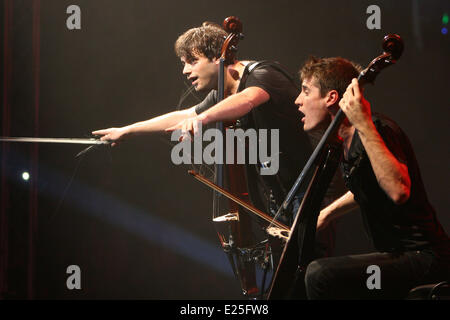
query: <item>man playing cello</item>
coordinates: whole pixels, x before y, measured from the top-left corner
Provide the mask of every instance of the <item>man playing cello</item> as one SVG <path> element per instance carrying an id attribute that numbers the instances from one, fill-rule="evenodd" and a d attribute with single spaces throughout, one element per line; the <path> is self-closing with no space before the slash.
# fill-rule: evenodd
<path id="1" fill-rule="evenodd" d="M 407 137 L 394 121 L 380 114 L 372 114 L 370 104 L 364 97 L 357 80 L 358 71 L 350 61 L 340 58 L 328 58 L 320 59 L 312 58 L 301 68 L 302 90 L 296 101 L 300 111 L 305 115 L 302 121 L 306 131 L 313 129 L 337 113 L 340 107 L 347 118 L 340 127 L 338 134 L 343 140 L 344 159 L 342 165 L 345 182 L 350 191 L 321 211 L 318 220 L 318 231 L 333 220 L 359 205 L 365 228 L 378 252 L 367 254 L 317 259 L 309 264 L 306 271 L 305 285 L 308 298 L 317 299 L 405 298 L 411 288 L 425 283 L 438 282 L 449 279 L 450 261 L 450 240 L 437 219 L 434 210 L 428 201 L 414 152 Z M 368 288 L 366 281 L 369 276 L 367 271 L 370 266 L 379 268 L 381 279 L 381 288 Z"/>

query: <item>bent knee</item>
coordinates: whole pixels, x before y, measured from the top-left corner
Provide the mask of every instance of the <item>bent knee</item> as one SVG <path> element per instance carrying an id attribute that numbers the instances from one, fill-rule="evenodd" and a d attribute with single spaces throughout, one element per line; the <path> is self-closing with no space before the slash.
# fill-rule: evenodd
<path id="1" fill-rule="evenodd" d="M 332 264 L 327 263 L 328 258 L 322 258 L 324 259 L 313 260 L 308 266 L 306 270 L 305 277 L 305 282 L 306 292 L 309 299 L 316 299 L 327 298 L 324 296 L 328 291 L 330 284 L 334 282 L 333 280 L 334 274 Z"/>

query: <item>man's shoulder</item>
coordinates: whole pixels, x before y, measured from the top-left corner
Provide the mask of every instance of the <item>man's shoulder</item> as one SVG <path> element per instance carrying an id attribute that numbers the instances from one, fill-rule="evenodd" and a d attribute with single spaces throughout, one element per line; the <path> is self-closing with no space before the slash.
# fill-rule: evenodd
<path id="1" fill-rule="evenodd" d="M 264 84 L 268 86 L 268 88 L 275 89 L 283 88 L 287 89 L 292 87 L 294 89 L 298 90 L 298 86 L 296 85 L 293 77 L 289 71 L 282 65 L 275 61 L 265 60 L 260 61 L 250 61 L 246 67 L 247 71 L 247 75 L 246 86 L 251 86 L 257 84 Z"/>
<path id="2" fill-rule="evenodd" d="M 247 67 L 249 72 L 256 72 L 261 74 L 270 72 L 274 72 L 283 74 L 292 77 L 292 76 L 286 67 L 285 67 L 277 61 L 267 60 L 261 60 L 257 61 L 246 61 L 248 62 Z"/>
<path id="3" fill-rule="evenodd" d="M 413 156 L 415 157 L 412 145 L 408 136 L 398 124 L 393 120 L 387 116 L 382 114 L 377 113 L 373 116 L 373 120 L 378 132 L 383 139 L 389 149 L 398 157 L 402 158 L 403 162 L 407 163 L 407 158 Z"/>
<path id="4" fill-rule="evenodd" d="M 405 135 L 401 127 L 391 118 L 384 114 L 376 112 L 372 114 L 372 119 L 377 129 L 381 130 L 384 128 L 388 128 L 399 134 Z"/>

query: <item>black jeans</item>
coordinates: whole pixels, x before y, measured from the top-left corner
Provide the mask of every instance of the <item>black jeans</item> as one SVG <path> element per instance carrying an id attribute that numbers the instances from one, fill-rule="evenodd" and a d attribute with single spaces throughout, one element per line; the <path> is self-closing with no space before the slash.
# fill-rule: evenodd
<path id="1" fill-rule="evenodd" d="M 306 271 L 305 280 L 306 292 L 308 299 L 404 299 L 411 289 L 419 285 L 447 280 L 448 271 L 440 266 L 432 250 L 423 250 L 398 253 L 375 253 L 316 259 L 309 264 Z M 379 266 L 379 289 L 373 287 L 376 271 L 371 270 L 369 266 Z"/>

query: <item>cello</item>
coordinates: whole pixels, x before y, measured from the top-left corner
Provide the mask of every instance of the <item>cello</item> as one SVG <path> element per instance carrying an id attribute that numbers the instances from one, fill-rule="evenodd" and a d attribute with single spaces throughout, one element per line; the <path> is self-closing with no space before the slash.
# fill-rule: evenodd
<path id="1" fill-rule="evenodd" d="M 272 253 L 268 240 L 265 239 L 256 244 L 252 231 L 253 222 L 253 214 L 285 232 L 289 232 L 290 228 L 278 221 L 273 221 L 272 217 L 252 206 L 247 188 L 245 164 L 239 164 L 236 158 L 238 154 L 235 149 L 233 153 L 234 157 L 233 161 L 229 161 L 226 167 L 220 163 L 215 164 L 213 182 L 192 170 L 188 171 L 195 178 L 214 190 L 213 205 L 213 220 L 221 245 L 228 258 L 234 273 L 240 282 L 243 295 L 252 298 L 264 295 L 265 281 L 269 267 L 273 268 Z M 225 88 L 226 78 L 225 65 L 234 63 L 237 49 L 237 42 L 243 38 L 242 31 L 242 25 L 239 19 L 235 17 L 227 17 L 223 24 L 223 29 L 229 33 L 223 42 L 219 64 L 218 89 L 218 102 L 225 98 Z M 216 123 L 216 128 L 221 132 L 223 137 L 227 137 L 223 130 L 240 128 L 240 122 L 236 121 L 225 124 L 221 122 Z M 261 289 L 258 289 L 255 270 L 258 265 L 264 270 Z M 228 209 L 224 212 L 223 207 L 224 197 L 228 198 Z M 236 144 L 232 143 L 235 148 Z"/>
<path id="2" fill-rule="evenodd" d="M 235 158 L 225 167 L 219 163 L 215 163 L 215 171 L 214 182 L 210 181 L 201 175 L 192 170 L 188 172 L 198 180 L 214 190 L 213 205 L 213 220 L 221 245 L 228 258 L 234 273 L 239 280 L 244 296 L 253 298 L 264 295 L 265 289 L 265 280 L 270 267 L 273 269 L 272 251 L 268 239 L 256 241 L 252 234 L 253 218 L 252 213 L 258 217 L 275 226 L 284 232 L 289 232 L 290 228 L 278 221 L 274 221 L 272 217 L 252 206 L 247 189 L 247 184 L 245 164 L 238 164 L 236 148 L 233 154 Z M 227 17 L 223 24 L 223 29 L 229 33 L 224 42 L 219 60 L 218 93 L 218 102 L 225 98 L 225 65 L 234 63 L 237 43 L 242 37 L 242 25 L 237 17 Z M 240 121 L 225 124 L 218 122 L 215 127 L 221 132 L 223 137 L 229 137 L 223 131 L 240 127 Z M 264 270 L 261 289 L 258 289 L 255 270 L 258 265 Z M 229 199 L 228 210 L 224 213 L 222 207 L 224 196 Z M 230 144 L 237 148 L 234 143 Z"/>
<path id="3" fill-rule="evenodd" d="M 269 292 L 268 299 L 287 299 L 295 297 L 305 298 L 304 279 L 306 268 L 310 262 L 314 260 L 314 249 L 317 220 L 325 193 L 337 169 L 342 157 L 342 142 L 337 133 L 340 126 L 346 117 L 340 108 L 322 137 L 319 143 L 288 194 L 277 214 L 286 209 L 301 186 L 305 181 L 305 177 L 312 172 L 312 177 L 300 206 L 289 235 L 276 271 L 273 277 Z M 399 35 L 391 34 L 384 37 L 382 44 L 384 52 L 370 62 L 367 68 L 360 72 L 358 79 L 359 85 L 363 86 L 368 83 L 373 83 L 378 74 L 385 68 L 396 63 L 403 51 L 403 42 Z"/>
<path id="4" fill-rule="evenodd" d="M 222 194 L 214 190 L 213 199 L 213 221 L 220 241 L 223 249 L 227 256 L 234 272 L 235 276 L 240 280 L 243 296 L 253 296 L 257 294 L 258 290 L 256 282 L 255 263 L 252 256 L 253 240 L 251 236 L 251 218 L 248 213 L 234 201 L 228 202 L 228 213 L 224 214 L 221 209 L 222 199 Z M 225 90 L 226 76 L 225 67 L 235 61 L 235 57 L 238 41 L 243 38 L 242 29 L 242 22 L 236 17 L 232 16 L 226 18 L 223 23 L 223 28 L 228 34 L 222 46 L 219 62 L 218 91 L 217 102 L 222 101 L 225 97 Z M 220 188 L 224 188 L 226 182 L 229 191 L 245 202 L 249 202 L 244 165 L 240 164 L 228 164 L 225 171 L 224 164 L 218 163 L 215 166 L 214 184 Z M 226 137 L 224 130 L 236 128 L 236 123 L 227 123 L 225 127 L 224 122 L 217 122 L 216 127 Z"/>

